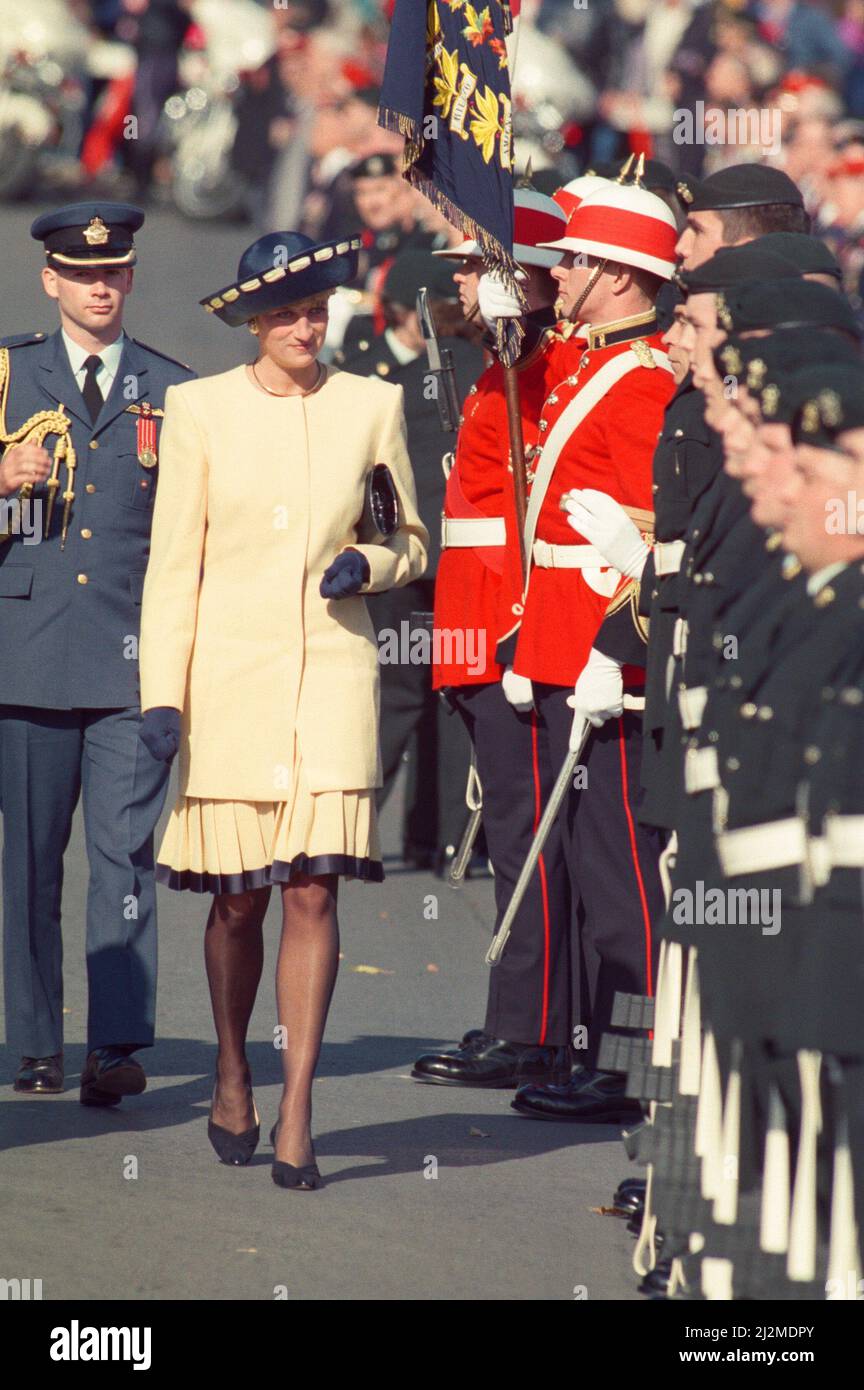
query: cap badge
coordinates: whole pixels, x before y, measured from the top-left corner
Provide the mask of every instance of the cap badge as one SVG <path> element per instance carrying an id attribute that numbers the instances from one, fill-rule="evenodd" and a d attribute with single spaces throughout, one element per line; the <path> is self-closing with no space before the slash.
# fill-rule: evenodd
<path id="1" fill-rule="evenodd" d="M 801 426 L 804 432 L 811 434 L 817 433 L 819 426 L 819 409 L 817 401 L 811 400 L 804 403 L 802 410 Z"/>
<path id="2" fill-rule="evenodd" d="M 819 409 L 822 421 L 829 427 L 837 427 L 843 419 L 842 405 L 839 395 L 833 390 L 827 389 L 820 392 L 818 397 Z"/>
<path id="3" fill-rule="evenodd" d="M 726 300 L 722 293 L 715 295 L 716 311 L 718 321 L 726 331 L 731 331 L 733 327 L 733 320 L 728 308 Z"/>
<path id="4" fill-rule="evenodd" d="M 692 204 L 694 198 L 694 194 L 686 183 L 682 182 L 678 182 L 676 186 L 676 191 L 678 196 L 681 201 L 688 205 Z"/>
<path id="5" fill-rule="evenodd" d="M 762 392 L 761 397 L 761 406 L 763 414 L 767 416 L 771 416 L 776 415 L 780 400 L 780 389 L 775 383 L 769 383 Z"/>
<path id="6" fill-rule="evenodd" d="M 726 346 L 721 351 L 721 359 L 726 369 L 732 374 L 737 375 L 741 373 L 743 365 L 741 355 L 737 347 L 731 346 Z"/>
<path id="7" fill-rule="evenodd" d="M 110 233 L 109 229 L 100 217 L 94 216 L 83 232 L 84 239 L 91 248 L 105 245 L 109 240 Z"/>

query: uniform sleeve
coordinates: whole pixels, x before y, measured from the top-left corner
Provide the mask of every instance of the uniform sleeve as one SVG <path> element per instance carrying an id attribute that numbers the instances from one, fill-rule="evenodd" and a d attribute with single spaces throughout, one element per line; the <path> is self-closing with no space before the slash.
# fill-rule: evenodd
<path id="1" fill-rule="evenodd" d="M 400 521 L 397 530 L 385 543 L 377 544 L 354 543 L 344 548 L 358 551 L 367 559 L 370 571 L 370 580 L 360 591 L 364 593 L 382 592 L 394 587 L 400 587 L 422 575 L 426 567 L 429 535 L 417 511 L 415 485 L 407 448 L 407 433 L 404 412 L 404 392 L 399 386 L 393 393 L 393 404 L 387 413 L 377 446 L 375 462 L 389 467 L 399 497 Z"/>
<path id="2" fill-rule="evenodd" d="M 161 438 L 158 488 L 154 505 L 150 555 L 143 592 L 139 656 L 142 710 L 165 706 L 183 710 L 189 661 L 194 638 L 207 512 L 208 467 L 204 440 L 181 391 L 171 386 L 166 394 L 166 409 Z"/>

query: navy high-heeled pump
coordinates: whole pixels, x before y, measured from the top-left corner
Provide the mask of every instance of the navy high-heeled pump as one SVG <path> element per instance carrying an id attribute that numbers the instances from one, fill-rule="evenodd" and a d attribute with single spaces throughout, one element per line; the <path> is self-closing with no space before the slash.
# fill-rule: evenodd
<path id="1" fill-rule="evenodd" d="M 249 1163 L 258 1145 L 260 1137 L 260 1119 L 253 1128 L 238 1134 L 230 1131 L 214 1123 L 212 1118 L 208 1118 L 208 1138 L 221 1162 L 230 1166 L 244 1166 Z M 257 1121 L 257 1110 L 255 1111 Z"/>
<path id="2" fill-rule="evenodd" d="M 278 1160 L 274 1157 L 271 1172 L 274 1183 L 282 1188 L 301 1190 L 313 1190 L 323 1187 L 323 1180 L 316 1163 L 297 1167 L 289 1163 Z M 279 1121 L 272 1128 L 270 1134 L 270 1144 L 275 1150 L 276 1137 L 279 1126 Z"/>

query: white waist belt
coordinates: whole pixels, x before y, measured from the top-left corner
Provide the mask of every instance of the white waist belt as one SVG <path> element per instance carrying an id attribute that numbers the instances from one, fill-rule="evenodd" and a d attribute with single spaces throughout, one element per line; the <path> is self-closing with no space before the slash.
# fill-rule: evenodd
<path id="1" fill-rule="evenodd" d="M 550 544 L 540 540 L 535 540 L 532 553 L 535 564 L 543 568 L 611 568 L 603 555 L 592 545 L 564 545 Z"/>
<path id="2" fill-rule="evenodd" d="M 676 657 L 682 657 L 686 652 L 689 627 L 686 619 L 679 617 L 675 622 L 673 634 L 673 655 Z"/>
<path id="3" fill-rule="evenodd" d="M 507 542 L 504 517 L 459 518 L 442 517 L 441 540 L 441 549 L 503 546 Z"/>
<path id="4" fill-rule="evenodd" d="M 684 773 L 686 793 L 691 794 L 717 788 L 720 784 L 717 754 L 715 747 L 707 747 L 696 749 L 688 749 L 685 755 Z"/>
<path id="5" fill-rule="evenodd" d="M 685 549 L 685 542 L 682 538 L 671 542 L 656 542 L 653 549 L 654 559 L 654 572 L 657 577 L 662 577 L 679 572 Z"/>
<path id="6" fill-rule="evenodd" d="M 828 815 L 825 824 L 825 837 L 831 867 L 858 868 L 864 867 L 864 815 Z"/>
<path id="7" fill-rule="evenodd" d="M 804 821 L 797 816 L 761 825 L 743 828 L 722 834 L 717 838 L 717 851 L 724 874 L 728 877 L 802 865 L 808 862 L 808 838 Z"/>
<path id="8" fill-rule="evenodd" d="M 684 688 L 678 692 L 678 700 L 679 712 L 684 730 L 692 730 L 698 728 L 701 724 L 708 693 L 706 686 Z"/>

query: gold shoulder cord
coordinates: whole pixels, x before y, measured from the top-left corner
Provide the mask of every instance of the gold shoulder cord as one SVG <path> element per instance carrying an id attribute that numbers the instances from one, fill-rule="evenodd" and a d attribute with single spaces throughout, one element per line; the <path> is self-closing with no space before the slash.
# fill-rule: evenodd
<path id="1" fill-rule="evenodd" d="M 46 410 L 35 413 L 14 432 L 8 432 L 6 425 L 6 409 L 10 377 L 10 357 L 8 348 L 0 348 L 0 446 L 4 449 L 16 444 L 29 443 L 42 445 L 49 434 L 58 436 L 54 449 L 52 473 L 45 483 L 49 493 L 43 537 L 48 538 L 57 491 L 60 486 L 59 472 L 61 463 L 65 458 L 67 470 L 67 487 L 63 494 L 64 507 L 60 550 L 65 547 L 71 505 L 74 499 L 74 471 L 77 465 L 77 458 L 71 437 L 71 422 L 63 413 L 62 403 L 58 410 Z M 21 501 L 29 499 L 33 490 L 33 483 L 22 484 L 18 496 Z M 12 533 L 10 529 L 0 533 L 0 542 L 9 539 Z"/>

